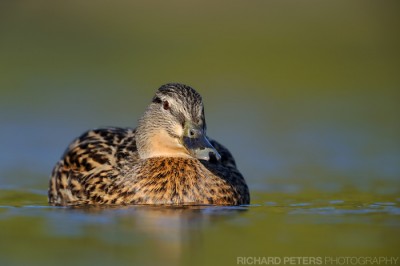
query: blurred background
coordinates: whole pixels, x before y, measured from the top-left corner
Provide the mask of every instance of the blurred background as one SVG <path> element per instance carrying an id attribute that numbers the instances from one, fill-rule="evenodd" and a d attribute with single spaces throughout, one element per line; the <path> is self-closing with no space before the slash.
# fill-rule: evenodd
<path id="1" fill-rule="evenodd" d="M 318 180 L 342 178 L 362 182 L 367 179 L 398 179 L 400 171 L 400 103 L 400 61 L 399 4 L 395 1 L 376 2 L 372 1 L 337 1 L 330 3 L 315 1 L 298 2 L 284 1 L 254 1 L 247 3 L 236 1 L 213 3 L 193 3 L 181 1 L 154 1 L 150 3 L 127 1 L 112 3 L 108 1 L 2 1 L 0 5 L 0 124 L 1 128 L 0 173 L 2 183 L 9 183 L 3 178 L 17 178 L 24 172 L 38 175 L 34 182 L 46 183 L 47 176 L 69 142 L 84 130 L 101 126 L 134 126 L 158 87 L 166 82 L 181 82 L 195 87 L 204 98 L 210 136 L 222 142 L 231 149 L 250 184 L 262 183 L 269 178 L 314 178 Z"/>
<path id="2" fill-rule="evenodd" d="M 250 187 L 254 204 L 263 204 L 271 193 L 281 192 L 290 193 L 307 190 L 332 193 L 354 191 L 371 195 L 398 195 L 400 191 L 400 73 L 400 3 L 396 1 L 231 1 L 205 2 L 178 1 L 37 1 L 0 1 L 0 169 L 0 205 L 11 206 L 29 204 L 46 205 L 46 190 L 51 169 L 71 140 L 87 129 L 104 126 L 134 127 L 158 87 L 167 82 L 179 82 L 192 86 L 202 94 L 205 104 L 209 136 L 229 147 Z"/>

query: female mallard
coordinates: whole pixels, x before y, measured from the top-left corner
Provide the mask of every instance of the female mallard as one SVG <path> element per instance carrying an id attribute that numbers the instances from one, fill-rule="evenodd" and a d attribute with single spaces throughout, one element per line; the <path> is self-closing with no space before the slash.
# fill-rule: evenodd
<path id="1" fill-rule="evenodd" d="M 101 204 L 198 204 L 233 205 L 248 204 L 250 200 L 247 184 L 239 171 L 231 154 L 224 146 L 206 137 L 206 126 L 202 98 L 193 88 L 182 84 L 166 84 L 159 88 L 140 121 L 136 129 L 109 128 L 90 130 L 75 140 L 68 148 L 61 159 L 56 165 L 52 173 L 49 190 L 49 203 L 56 205 Z"/>

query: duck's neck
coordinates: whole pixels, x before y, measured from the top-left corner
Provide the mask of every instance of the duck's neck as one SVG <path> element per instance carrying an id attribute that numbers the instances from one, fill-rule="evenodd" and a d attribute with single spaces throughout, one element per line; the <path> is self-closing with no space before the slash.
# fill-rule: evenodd
<path id="1" fill-rule="evenodd" d="M 172 136 L 164 129 L 161 121 L 155 121 L 152 123 L 148 123 L 152 120 L 145 116 L 148 115 L 145 113 L 144 117 L 140 121 L 136 133 L 136 142 L 139 155 L 140 159 L 146 159 L 154 157 L 175 157 L 190 158 L 189 152 L 187 150 L 180 142 L 178 138 Z"/>
<path id="2" fill-rule="evenodd" d="M 154 157 L 176 157 L 189 158 L 191 157 L 183 146 L 183 145 L 179 143 L 178 139 L 173 138 L 164 130 L 159 130 L 159 131 L 147 136 L 138 146 L 139 155 L 141 159 L 146 159 Z"/>

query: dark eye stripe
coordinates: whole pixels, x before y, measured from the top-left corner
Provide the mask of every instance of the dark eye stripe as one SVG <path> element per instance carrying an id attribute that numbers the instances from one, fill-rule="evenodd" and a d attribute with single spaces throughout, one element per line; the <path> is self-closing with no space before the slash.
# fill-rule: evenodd
<path id="1" fill-rule="evenodd" d="M 158 97 L 154 97 L 152 101 L 154 103 L 158 103 L 159 104 L 163 101 Z"/>

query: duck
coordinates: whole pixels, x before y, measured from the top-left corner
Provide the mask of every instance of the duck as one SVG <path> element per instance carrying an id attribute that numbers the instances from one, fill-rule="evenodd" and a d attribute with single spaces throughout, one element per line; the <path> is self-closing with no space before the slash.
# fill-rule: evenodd
<path id="1" fill-rule="evenodd" d="M 112 127 L 92 129 L 82 134 L 71 143 L 53 169 L 49 182 L 48 199 L 49 204 L 58 206 L 107 205 L 245 205 L 250 204 L 250 195 L 246 181 L 238 169 L 231 153 L 225 146 L 207 136 L 204 106 L 201 95 L 190 86 L 178 83 L 167 83 L 158 89 L 135 128 L 124 128 Z"/>

